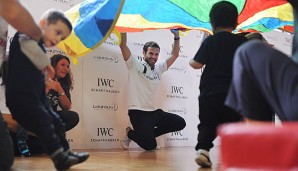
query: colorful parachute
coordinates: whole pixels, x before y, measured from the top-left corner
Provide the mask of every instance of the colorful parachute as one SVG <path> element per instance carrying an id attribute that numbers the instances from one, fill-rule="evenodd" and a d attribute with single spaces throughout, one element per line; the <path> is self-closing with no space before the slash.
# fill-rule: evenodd
<path id="1" fill-rule="evenodd" d="M 211 32 L 211 26 L 209 22 L 209 12 L 213 4 L 221 0 L 153 0 L 149 1 L 145 0 L 126 0 L 120 16 L 115 28 L 121 32 L 134 32 L 146 30 L 177 28 L 197 29 Z M 284 28 L 291 31 L 293 24 L 292 6 L 285 0 L 228 0 L 236 5 L 239 13 L 239 17 L 237 31 L 256 31 L 263 32 L 270 31 L 277 28 Z"/>
<path id="2" fill-rule="evenodd" d="M 109 35 L 114 28 L 118 32 L 138 32 L 146 30 L 181 28 L 201 30 L 211 32 L 211 26 L 209 22 L 209 12 L 213 4 L 221 0 L 131 0 L 117 0 L 85 0 L 85 1 L 66 12 L 66 14 L 73 24 L 74 29 L 71 35 L 57 46 L 68 54 L 71 57 L 79 57 L 84 55 L 91 51 L 102 43 Z M 282 28 L 288 31 L 293 31 L 293 17 L 291 5 L 285 0 L 228 0 L 237 6 L 239 14 L 238 26 L 236 31 L 240 32 L 245 31 L 253 31 L 266 32 L 278 28 Z"/>
<path id="3" fill-rule="evenodd" d="M 123 6 L 124 0 L 86 0 L 65 12 L 65 14 L 71 22 L 73 26 L 73 31 L 69 37 L 63 41 L 58 44 L 58 47 L 64 51 L 68 56 L 73 57 L 73 62 L 76 63 L 76 58 L 84 55 L 91 51 L 102 43 L 110 34 L 113 29 L 120 14 L 121 10 Z"/>

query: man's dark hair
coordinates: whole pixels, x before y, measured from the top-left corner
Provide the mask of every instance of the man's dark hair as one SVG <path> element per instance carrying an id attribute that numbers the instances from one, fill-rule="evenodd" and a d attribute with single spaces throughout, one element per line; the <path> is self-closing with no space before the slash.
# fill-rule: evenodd
<path id="1" fill-rule="evenodd" d="M 228 28 L 230 27 L 235 28 L 237 27 L 238 13 L 236 6 L 232 3 L 227 1 L 222 1 L 218 2 L 213 5 L 209 14 L 210 20 L 211 25 L 215 28 L 220 27 Z"/>
<path id="2" fill-rule="evenodd" d="M 143 50 L 145 53 L 146 55 L 148 48 L 148 47 L 152 47 L 160 49 L 159 45 L 155 42 L 154 41 L 150 41 L 144 44 L 146 45 L 143 46 Z"/>

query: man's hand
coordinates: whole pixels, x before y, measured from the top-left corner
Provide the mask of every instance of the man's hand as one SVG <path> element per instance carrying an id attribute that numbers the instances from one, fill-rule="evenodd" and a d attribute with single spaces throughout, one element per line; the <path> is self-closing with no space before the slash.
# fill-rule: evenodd
<path id="1" fill-rule="evenodd" d="M 174 34 L 175 38 L 179 38 L 179 29 L 171 29 L 171 32 Z"/>

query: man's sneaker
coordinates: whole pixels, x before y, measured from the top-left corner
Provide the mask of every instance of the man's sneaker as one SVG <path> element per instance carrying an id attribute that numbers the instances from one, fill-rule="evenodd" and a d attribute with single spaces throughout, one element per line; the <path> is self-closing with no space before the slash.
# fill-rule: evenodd
<path id="1" fill-rule="evenodd" d="M 89 153 L 85 152 L 77 152 L 69 151 L 68 155 L 78 158 L 78 163 L 81 163 L 85 161 L 89 158 Z"/>
<path id="2" fill-rule="evenodd" d="M 160 150 L 161 148 L 161 147 L 157 145 L 155 149 L 156 150 Z"/>
<path id="3" fill-rule="evenodd" d="M 126 134 L 123 140 L 120 141 L 120 143 L 123 149 L 127 150 L 129 147 L 129 143 L 130 145 L 131 140 L 132 139 L 128 138 L 128 132 L 133 129 L 131 127 L 127 127 L 126 130 Z"/>
<path id="4" fill-rule="evenodd" d="M 76 157 L 72 156 L 65 152 L 64 153 L 62 148 L 61 148 L 57 150 L 50 156 L 52 160 L 54 163 L 56 169 L 59 170 L 64 170 L 68 169 L 72 166 L 78 163 L 79 161 L 80 160 Z"/>
<path id="5" fill-rule="evenodd" d="M 26 141 L 19 141 L 17 142 L 19 151 L 21 156 L 24 157 L 29 157 L 30 156 L 30 152 L 28 147 Z"/>
<path id="6" fill-rule="evenodd" d="M 205 168 L 206 167 L 211 167 L 212 165 L 211 161 L 209 157 L 209 152 L 206 150 L 200 149 L 197 151 L 197 155 L 195 159 L 196 163 L 200 166 Z"/>

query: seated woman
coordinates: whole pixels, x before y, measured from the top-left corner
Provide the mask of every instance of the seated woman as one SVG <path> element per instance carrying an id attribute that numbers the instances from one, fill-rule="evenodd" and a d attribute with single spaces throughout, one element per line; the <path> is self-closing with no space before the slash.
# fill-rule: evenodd
<path id="1" fill-rule="evenodd" d="M 49 99 L 54 111 L 57 112 L 65 123 L 66 127 L 66 130 L 69 130 L 73 128 L 77 125 L 79 121 L 79 117 L 78 113 L 75 112 L 70 110 L 72 104 L 71 103 L 71 97 L 70 92 L 73 88 L 73 79 L 70 68 L 70 61 L 68 57 L 59 54 L 52 57 L 51 58 L 51 64 L 55 70 L 55 80 L 48 79 L 46 82 L 46 91 L 48 99 Z"/>

